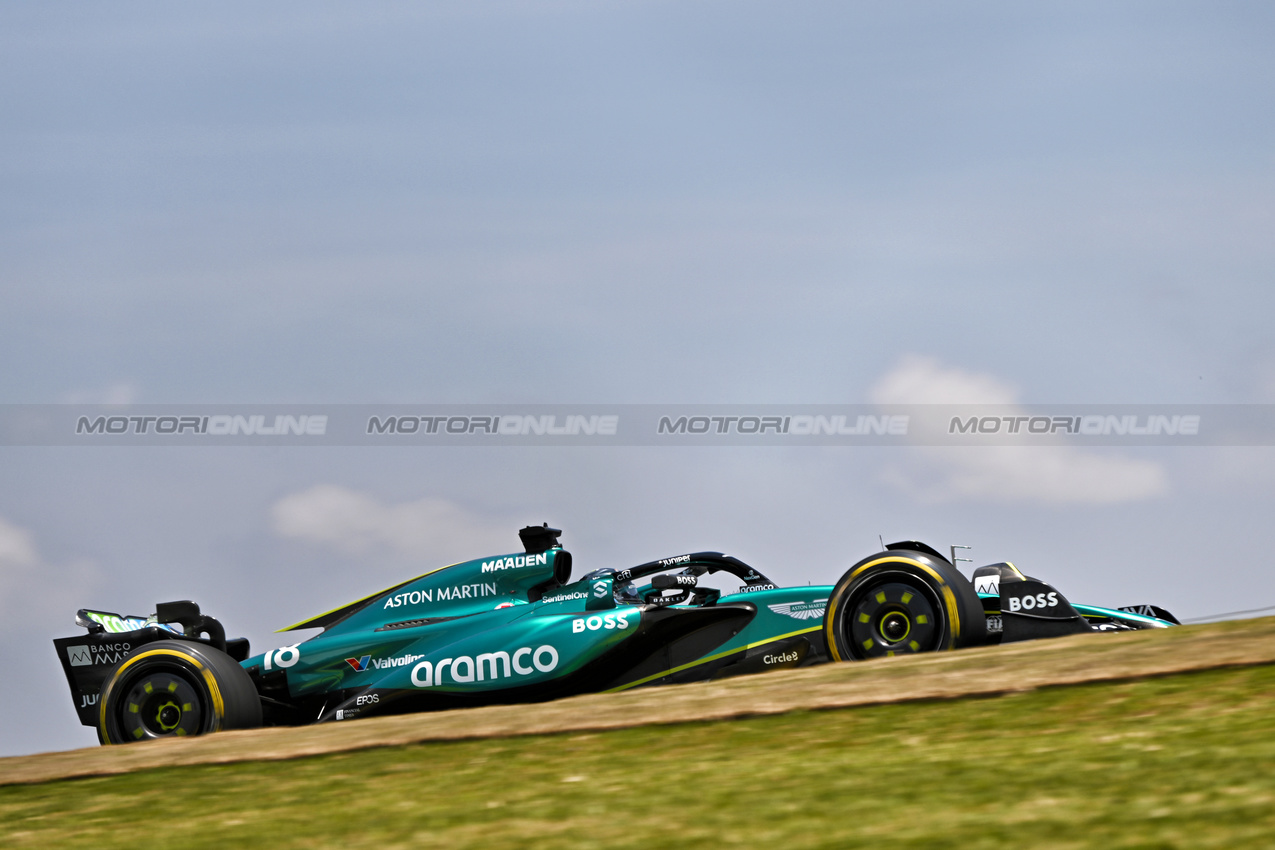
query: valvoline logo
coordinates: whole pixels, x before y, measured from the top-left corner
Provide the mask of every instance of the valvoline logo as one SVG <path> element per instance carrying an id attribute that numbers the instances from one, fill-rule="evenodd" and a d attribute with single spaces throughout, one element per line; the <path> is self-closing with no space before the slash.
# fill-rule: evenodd
<path id="1" fill-rule="evenodd" d="M 371 655 L 366 655 L 359 658 L 349 658 L 345 659 L 346 663 L 350 665 L 355 672 L 362 672 L 368 669 L 371 659 Z"/>

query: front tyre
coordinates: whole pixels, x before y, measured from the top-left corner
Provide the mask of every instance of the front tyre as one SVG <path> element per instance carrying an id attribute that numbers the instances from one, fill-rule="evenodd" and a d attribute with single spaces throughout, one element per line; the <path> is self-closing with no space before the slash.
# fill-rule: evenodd
<path id="1" fill-rule="evenodd" d="M 971 583 L 950 564 L 923 552 L 893 550 L 868 557 L 849 569 L 833 589 L 825 615 L 825 634 L 833 660 L 863 659 L 946 650 L 985 643 L 986 627 L 982 606 Z"/>
<path id="2" fill-rule="evenodd" d="M 195 736 L 228 729 L 252 728 L 262 724 L 261 702 L 246 671 L 226 653 L 204 644 L 184 641 L 157 641 L 142 646 L 120 663 L 109 676 L 101 692 L 98 731 L 102 744 L 119 744 L 159 738 Z"/>

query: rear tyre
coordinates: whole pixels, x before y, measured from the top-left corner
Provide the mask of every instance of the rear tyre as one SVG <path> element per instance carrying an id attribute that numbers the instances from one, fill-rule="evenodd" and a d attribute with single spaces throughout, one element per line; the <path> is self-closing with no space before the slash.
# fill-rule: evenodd
<path id="1" fill-rule="evenodd" d="M 262 725 L 261 701 L 246 671 L 226 653 L 204 644 L 184 641 L 157 641 L 142 646 L 121 662 L 109 676 L 101 692 L 98 731 L 100 741 L 105 744 L 119 744 L 158 738 L 195 736 L 228 729 L 251 728 Z"/>
<path id="2" fill-rule="evenodd" d="M 893 550 L 868 557 L 849 569 L 833 589 L 825 614 L 825 634 L 833 660 L 853 660 L 954 649 L 986 642 L 986 626 L 982 606 L 971 583 L 949 563 L 922 552 Z"/>

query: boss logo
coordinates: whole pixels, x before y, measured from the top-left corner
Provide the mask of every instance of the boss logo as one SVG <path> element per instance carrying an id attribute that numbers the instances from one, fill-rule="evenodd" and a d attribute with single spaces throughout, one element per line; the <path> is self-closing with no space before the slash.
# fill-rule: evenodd
<path id="1" fill-rule="evenodd" d="M 1020 597 L 1007 597 L 1009 613 L 1025 610 L 1042 609 L 1056 607 L 1059 603 L 1058 595 L 1055 591 Z"/>
<path id="2" fill-rule="evenodd" d="M 578 633 L 603 629 L 611 630 L 618 629 L 625 630 L 631 625 L 627 619 L 628 612 L 617 614 L 609 614 L 601 616 L 592 616 L 587 618 L 577 618 L 572 621 L 572 633 Z"/>

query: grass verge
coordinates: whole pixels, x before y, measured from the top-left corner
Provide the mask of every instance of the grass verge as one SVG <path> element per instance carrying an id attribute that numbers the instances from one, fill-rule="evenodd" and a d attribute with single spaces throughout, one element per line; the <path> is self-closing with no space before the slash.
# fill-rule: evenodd
<path id="1" fill-rule="evenodd" d="M 614 694 L 590 694 L 533 705 L 493 706 L 291 728 L 269 728 L 129 745 L 0 758 L 0 785 L 41 782 L 71 777 L 116 774 L 158 767 L 294 758 L 343 751 L 435 741 L 573 732 L 594 732 L 654 724 L 671 724 L 912 701 L 987 696 L 1050 686 L 1119 681 L 1213 669 L 1275 663 L 1275 619 L 1268 618 L 1118 634 L 1090 635 L 818 667 L 672 687 L 650 688 Z"/>
<path id="2" fill-rule="evenodd" d="M 1259 666 L 1110 684 L 1059 687 L 992 697 L 908 703 L 601 732 L 426 743 L 288 760 L 145 770 L 130 775 L 0 787 L 0 845 L 9 848 L 68 846 L 129 847 L 151 842 L 193 848 L 238 846 L 375 848 L 581 847 L 636 848 L 704 846 L 809 848 L 890 847 L 963 848 L 1018 846 L 1070 848 L 1268 847 L 1275 830 L 1275 714 L 1275 667 Z"/>

